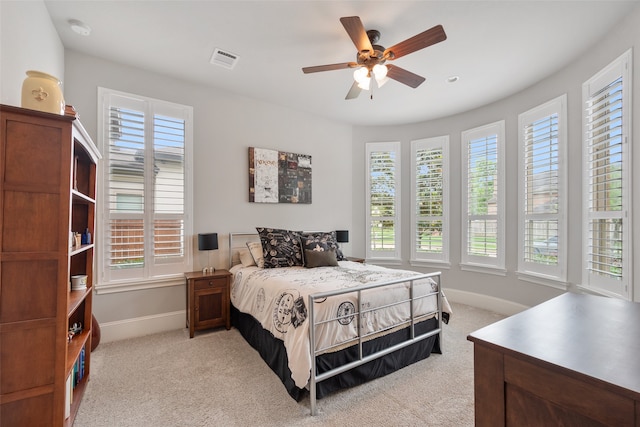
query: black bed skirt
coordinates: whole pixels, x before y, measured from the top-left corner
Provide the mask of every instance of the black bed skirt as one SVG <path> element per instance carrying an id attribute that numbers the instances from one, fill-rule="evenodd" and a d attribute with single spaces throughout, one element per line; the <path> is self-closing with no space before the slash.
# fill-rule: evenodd
<path id="1" fill-rule="evenodd" d="M 432 352 L 441 353 L 438 334 L 413 344 L 316 384 L 316 397 L 319 399 L 334 391 L 355 386 L 376 378 L 382 377 L 404 367 L 429 357 Z M 248 343 L 257 350 L 263 359 L 281 380 L 290 396 L 297 401 L 301 400 L 307 391 L 296 386 L 291 376 L 284 342 L 276 338 L 268 331 L 262 328 L 261 324 L 250 315 L 241 312 L 231 305 L 232 323 L 240 332 Z M 324 354 L 317 358 L 317 365 L 318 373 L 322 373 L 337 366 L 343 365 L 350 361 L 357 360 L 358 346 L 353 346 L 336 352 Z M 410 334 L 406 328 L 387 335 L 363 343 L 363 351 L 364 355 L 386 348 L 406 340 Z M 422 334 L 438 327 L 438 319 L 432 318 L 416 325 L 416 335 Z"/>

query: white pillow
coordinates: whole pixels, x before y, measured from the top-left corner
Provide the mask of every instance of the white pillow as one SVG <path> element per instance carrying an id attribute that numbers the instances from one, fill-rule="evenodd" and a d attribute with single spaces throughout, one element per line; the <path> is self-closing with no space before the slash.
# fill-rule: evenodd
<path id="1" fill-rule="evenodd" d="M 255 261 L 248 248 L 240 248 L 238 251 L 239 258 L 241 263 L 243 267 L 247 267 L 256 265 Z"/>
<path id="2" fill-rule="evenodd" d="M 254 261 L 256 265 L 260 268 L 264 268 L 264 262 L 263 251 L 262 246 L 260 242 L 247 242 L 247 246 Z"/>

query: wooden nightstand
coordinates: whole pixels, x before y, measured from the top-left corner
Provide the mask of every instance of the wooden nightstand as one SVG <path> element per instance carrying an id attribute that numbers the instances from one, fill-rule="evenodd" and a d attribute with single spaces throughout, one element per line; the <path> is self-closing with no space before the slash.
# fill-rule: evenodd
<path id="1" fill-rule="evenodd" d="M 365 262 L 365 259 L 364 258 L 354 257 L 350 257 L 348 256 L 344 258 L 348 261 L 363 263 Z"/>
<path id="2" fill-rule="evenodd" d="M 231 327 L 230 314 L 230 287 L 231 273 L 226 270 L 219 269 L 212 273 L 203 274 L 201 271 L 195 272 L 185 273 L 187 284 L 187 326 L 189 329 L 190 338 L 193 338 L 195 331 L 204 329 L 225 326 L 228 331 Z"/>

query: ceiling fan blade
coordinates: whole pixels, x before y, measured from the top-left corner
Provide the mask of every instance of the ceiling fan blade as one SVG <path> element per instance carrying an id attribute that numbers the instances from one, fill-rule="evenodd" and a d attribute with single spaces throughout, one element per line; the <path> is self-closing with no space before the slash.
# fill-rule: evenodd
<path id="1" fill-rule="evenodd" d="M 320 72 L 325 71 L 335 70 L 349 68 L 353 68 L 358 66 L 358 64 L 354 62 L 346 62 L 348 63 L 327 64 L 329 65 L 314 66 L 306 67 L 302 68 L 303 73 L 307 74 L 308 73 Z"/>
<path id="2" fill-rule="evenodd" d="M 386 49 L 383 55 L 389 59 L 396 59 L 416 51 L 440 42 L 444 41 L 447 37 L 442 26 L 441 25 L 437 25 L 428 30 L 416 35 L 393 46 Z"/>
<path id="3" fill-rule="evenodd" d="M 416 88 L 425 81 L 425 78 L 399 67 L 392 65 L 387 65 L 388 71 L 386 76 L 390 78 L 409 86 L 413 88 Z"/>
<path id="4" fill-rule="evenodd" d="M 354 82 L 351 87 L 345 98 L 346 100 L 353 99 L 357 98 L 359 95 L 362 89 L 358 86 L 358 82 Z"/>
<path id="5" fill-rule="evenodd" d="M 359 52 L 367 51 L 369 52 L 373 52 L 373 48 L 362 23 L 358 16 L 353 16 L 351 17 L 344 17 L 340 18 L 340 20 L 348 34 L 357 48 Z"/>

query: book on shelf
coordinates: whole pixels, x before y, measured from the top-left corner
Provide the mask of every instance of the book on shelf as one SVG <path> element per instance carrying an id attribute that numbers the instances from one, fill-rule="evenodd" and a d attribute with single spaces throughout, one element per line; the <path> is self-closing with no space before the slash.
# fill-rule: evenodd
<path id="1" fill-rule="evenodd" d="M 72 396 L 72 383 L 71 374 L 67 379 L 66 383 L 65 398 L 65 415 L 64 413 L 65 419 L 66 419 L 70 417 L 70 413 Z"/>

